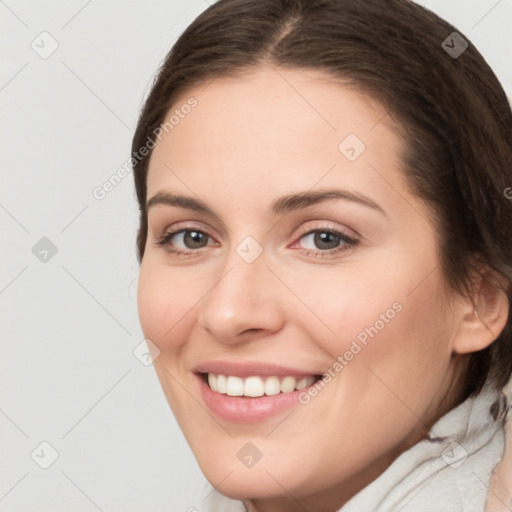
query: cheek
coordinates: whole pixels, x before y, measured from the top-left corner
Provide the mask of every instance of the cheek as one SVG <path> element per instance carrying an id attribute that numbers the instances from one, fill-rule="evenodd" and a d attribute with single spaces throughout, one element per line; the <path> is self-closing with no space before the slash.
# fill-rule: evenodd
<path id="1" fill-rule="evenodd" d="M 307 297 L 313 311 L 317 312 L 324 326 L 319 321 L 303 322 L 302 328 L 308 331 L 311 337 L 335 362 L 340 355 L 344 358 L 343 365 L 349 366 L 352 378 L 365 380 L 373 375 L 369 369 L 381 372 L 388 377 L 394 389 L 402 389 L 411 381 L 417 390 L 439 380 L 450 362 L 454 324 L 447 312 L 449 305 L 439 272 L 435 272 L 416 289 L 410 283 L 420 282 L 420 277 L 425 275 L 421 267 L 416 273 L 403 264 L 401 274 L 392 276 L 383 271 L 359 273 L 355 271 L 347 274 L 337 282 L 316 282 L 314 286 L 304 284 L 302 294 Z M 418 375 L 423 376 L 419 385 Z"/>
<path id="2" fill-rule="evenodd" d="M 299 297 L 304 297 L 312 314 L 305 314 L 303 304 L 298 305 L 294 317 L 294 321 L 301 322 L 303 330 L 334 359 L 351 348 L 354 341 L 362 348 L 368 347 L 373 339 L 386 337 L 385 333 L 390 331 L 390 324 L 400 324 L 404 309 L 404 284 L 395 279 L 391 279 L 383 273 L 376 273 L 369 269 L 354 266 L 333 276 L 333 274 L 317 275 L 313 280 L 310 275 L 303 279 L 294 281 L 294 290 Z M 358 350 L 356 345 L 354 351 Z"/>
<path id="3" fill-rule="evenodd" d="M 403 425 L 411 425 L 416 422 L 416 415 L 427 420 L 437 398 L 442 395 L 451 362 L 451 342 L 454 326 L 445 311 L 449 304 L 437 275 L 424 283 L 421 288 L 411 293 L 404 284 L 401 289 L 402 293 L 390 294 L 389 298 L 399 297 L 391 311 L 385 307 L 390 305 L 385 303 L 378 309 L 373 309 L 373 314 L 365 316 L 364 323 L 353 326 L 351 340 L 355 340 L 361 348 L 350 368 L 350 393 L 355 389 L 361 403 L 367 403 L 367 410 L 358 409 L 361 417 L 371 411 L 378 411 L 390 420 L 390 428 L 394 428 L 391 420 L 400 417 Z M 390 417 L 388 408 L 395 412 Z M 358 308 L 353 308 L 354 316 Z"/>
<path id="4" fill-rule="evenodd" d="M 181 334 L 191 316 L 192 310 L 201 295 L 197 285 L 193 281 L 189 283 L 181 283 L 179 277 L 179 271 L 174 272 L 169 269 L 163 268 L 148 258 L 142 262 L 140 270 L 137 291 L 137 298 L 139 317 L 144 336 L 152 341 L 164 353 L 177 351 L 183 343 Z"/>

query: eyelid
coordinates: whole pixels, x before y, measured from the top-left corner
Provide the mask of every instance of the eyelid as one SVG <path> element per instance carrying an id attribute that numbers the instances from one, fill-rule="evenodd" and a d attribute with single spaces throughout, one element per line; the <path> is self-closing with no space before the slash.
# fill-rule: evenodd
<path id="1" fill-rule="evenodd" d="M 212 234 L 212 229 L 200 221 L 195 220 L 193 221 L 182 221 L 171 224 L 166 227 L 162 229 L 155 229 L 155 233 L 157 237 L 170 233 L 176 233 L 180 231 L 189 230 L 195 230 L 203 232 L 209 236 L 214 239 L 218 238 L 216 235 Z"/>
<path id="2" fill-rule="evenodd" d="M 159 240 L 161 240 L 164 238 L 177 236 L 179 234 L 185 232 L 197 231 L 202 233 L 212 240 L 217 244 L 219 243 L 216 239 L 216 237 L 211 234 L 210 230 L 199 226 L 181 225 L 183 223 L 178 223 L 170 228 L 166 228 L 159 234 L 155 237 Z M 194 252 L 199 252 L 201 249 L 190 250 Z"/>
<path id="3" fill-rule="evenodd" d="M 298 238 L 299 238 L 313 231 L 322 231 L 320 230 L 338 232 L 342 234 L 346 237 L 354 240 L 358 240 L 362 238 L 362 237 L 358 232 L 353 229 L 336 225 L 330 221 L 315 220 L 317 221 L 309 221 L 306 225 L 302 224 L 299 228 Z M 311 226 L 309 222 L 316 222 L 320 224 Z"/>
<path id="4" fill-rule="evenodd" d="M 172 225 L 161 232 L 156 238 L 155 245 L 163 247 L 178 257 L 189 257 L 200 256 L 207 248 L 220 244 L 210 232 L 210 228 L 206 229 L 198 226 L 202 222 L 194 221 L 183 221 Z M 325 221 L 318 220 L 314 221 L 308 221 L 306 224 L 299 227 L 299 233 L 294 237 L 294 241 L 286 247 L 294 246 L 299 243 L 302 238 L 316 232 L 330 232 L 339 236 L 342 240 L 343 244 L 340 248 L 328 249 L 324 250 L 320 249 L 309 249 L 301 248 L 297 252 L 306 251 L 308 255 L 312 252 L 317 255 L 325 257 L 334 256 L 339 252 L 358 245 L 361 237 L 357 234 L 354 236 L 347 233 L 347 227 L 343 228 L 332 225 L 332 221 Z M 170 248 L 169 244 L 170 240 L 181 233 L 188 231 L 198 231 L 202 233 L 209 239 L 213 240 L 215 244 L 193 249 Z M 319 225 L 311 225 L 311 222 L 319 223 Z M 355 233 L 355 230 L 349 229 L 348 230 Z M 345 249 L 342 246 L 349 246 Z"/>

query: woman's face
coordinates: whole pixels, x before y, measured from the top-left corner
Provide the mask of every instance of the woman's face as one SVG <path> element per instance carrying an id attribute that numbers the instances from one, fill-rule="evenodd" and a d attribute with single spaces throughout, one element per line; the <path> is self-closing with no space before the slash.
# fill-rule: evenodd
<path id="1" fill-rule="evenodd" d="M 138 302 L 142 331 L 161 351 L 153 363 L 170 405 L 206 477 L 220 492 L 235 498 L 266 502 L 292 503 L 313 504 L 320 493 L 325 501 L 337 506 L 376 477 L 399 453 L 418 441 L 439 414 L 454 377 L 453 346 L 458 324 L 450 317 L 453 299 L 447 294 L 441 274 L 436 235 L 428 208 L 408 190 L 403 174 L 401 155 L 403 145 L 383 107 L 318 73 L 262 67 L 239 78 L 220 78 L 188 91 L 174 104 L 172 112 L 194 97 L 198 105 L 183 110 L 178 122 L 158 141 L 151 158 L 147 184 L 148 236 L 140 271 Z M 324 379 L 311 384 L 321 374 Z"/>

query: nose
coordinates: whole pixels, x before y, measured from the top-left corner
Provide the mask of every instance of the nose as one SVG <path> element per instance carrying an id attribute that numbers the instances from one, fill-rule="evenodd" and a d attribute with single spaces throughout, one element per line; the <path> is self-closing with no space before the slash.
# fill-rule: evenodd
<path id="1" fill-rule="evenodd" d="M 232 255 L 226 260 L 215 276 L 210 292 L 206 295 L 201 303 L 198 321 L 200 326 L 218 341 L 227 344 L 233 344 L 245 342 L 267 336 L 280 330 L 284 321 L 284 309 L 280 298 L 283 294 L 282 285 L 268 266 L 264 251 L 253 263 L 247 263 L 234 250 Z"/>

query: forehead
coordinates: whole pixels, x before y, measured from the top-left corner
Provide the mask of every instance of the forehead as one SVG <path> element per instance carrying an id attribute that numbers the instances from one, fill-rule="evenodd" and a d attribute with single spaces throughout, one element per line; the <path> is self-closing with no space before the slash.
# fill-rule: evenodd
<path id="1" fill-rule="evenodd" d="M 263 66 L 235 76 L 218 77 L 187 90 L 175 100 L 166 117 L 179 112 L 193 97 L 198 105 L 179 122 L 180 127 L 174 126 L 172 130 L 176 143 L 180 135 L 189 137 L 191 128 L 196 131 L 200 128 L 210 135 L 210 140 L 219 142 L 227 132 L 237 132 L 239 140 L 244 136 L 257 136 L 257 140 L 268 140 L 276 136 L 284 137 L 283 129 L 295 134 L 304 132 L 322 138 L 336 133 L 336 138 L 345 131 L 360 132 L 361 136 L 379 123 L 388 126 L 390 119 L 385 119 L 386 110 L 380 103 L 348 86 L 331 76 L 316 70 L 279 69 L 273 66 Z M 195 120 L 185 122 L 186 117 Z"/>
<path id="2" fill-rule="evenodd" d="M 297 187 L 310 188 L 321 179 L 323 185 L 340 184 L 340 180 L 353 184 L 359 182 L 360 186 L 378 177 L 374 169 L 391 169 L 395 174 L 400 167 L 402 143 L 384 107 L 374 100 L 346 87 L 337 80 L 320 72 L 308 70 L 286 70 L 266 66 L 238 76 L 218 78 L 187 90 L 175 101 L 165 119 L 173 115 L 175 123 L 162 137 L 153 151 L 148 174 L 148 195 L 168 186 L 183 190 L 184 186 L 211 191 L 218 188 L 236 188 L 249 194 L 261 189 L 264 182 L 267 186 L 264 191 L 280 191 Z M 196 103 L 192 109 L 183 107 L 192 101 Z"/>

